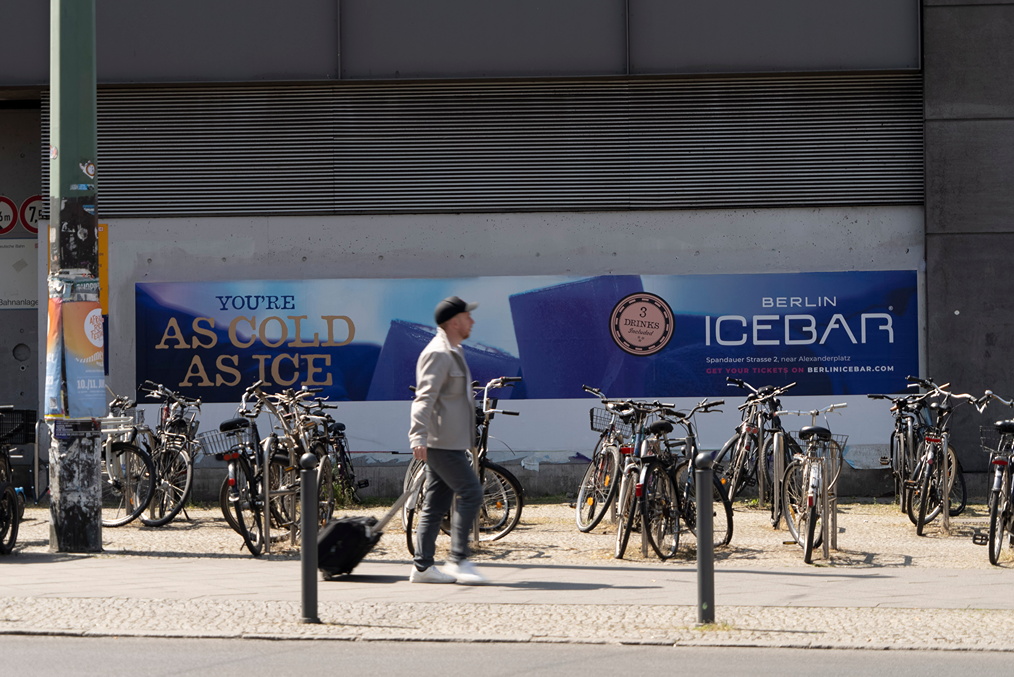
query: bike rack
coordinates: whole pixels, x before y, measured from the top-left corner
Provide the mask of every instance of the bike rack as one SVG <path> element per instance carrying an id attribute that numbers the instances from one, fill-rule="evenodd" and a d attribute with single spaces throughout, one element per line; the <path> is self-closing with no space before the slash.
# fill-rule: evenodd
<path id="1" fill-rule="evenodd" d="M 264 554 L 270 554 L 271 546 L 270 521 L 270 463 L 272 451 L 269 441 L 271 437 L 267 436 L 262 445 L 262 449 L 264 456 L 263 460 L 262 485 L 262 529 L 264 541 Z"/>
<path id="2" fill-rule="evenodd" d="M 781 511 L 781 484 L 785 469 L 784 466 L 784 433 L 779 431 L 773 434 L 773 451 L 774 461 L 773 468 L 772 507 L 773 513 L 778 516 L 777 521 L 772 525 L 776 529 L 782 518 Z"/>
<path id="3" fill-rule="evenodd" d="M 941 511 L 942 523 L 941 521 L 942 529 L 945 534 L 950 535 L 949 495 L 951 490 L 949 460 L 949 432 L 945 431 L 942 435 L 941 452 L 941 480 L 942 506 Z"/>

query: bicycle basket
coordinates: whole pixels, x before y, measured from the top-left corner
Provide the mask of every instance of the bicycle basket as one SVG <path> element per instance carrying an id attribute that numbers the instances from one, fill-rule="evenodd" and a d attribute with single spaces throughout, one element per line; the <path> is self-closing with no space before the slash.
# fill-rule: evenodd
<path id="1" fill-rule="evenodd" d="M 1008 434 L 1002 434 L 992 425 L 988 426 L 980 426 L 980 441 L 983 451 L 989 454 L 998 454 L 1002 448 L 1004 453 L 1011 454 L 1014 450 L 1014 435 Z"/>
<path id="2" fill-rule="evenodd" d="M 247 428 L 243 428 L 225 433 L 217 431 L 209 431 L 196 435 L 201 448 L 200 456 L 214 455 L 217 460 L 223 460 L 223 455 L 235 451 L 241 447 L 249 448 L 256 444 L 253 426 Z"/>
<path id="3" fill-rule="evenodd" d="M 838 451 L 843 454 L 847 443 L 848 435 L 834 434 L 833 433 L 830 440 L 820 440 L 817 449 L 817 455 L 823 457 L 829 457 L 832 448 L 836 446 Z M 789 433 L 793 440 L 798 444 L 800 449 L 804 451 L 807 449 L 808 441 L 800 438 L 798 430 Z"/>
<path id="4" fill-rule="evenodd" d="M 589 413 L 591 430 L 595 432 L 605 432 L 609 427 L 612 420 L 613 414 L 605 408 L 597 407 L 591 407 Z M 617 417 L 616 424 L 616 431 L 626 439 L 632 439 L 632 425 L 624 423 Z"/>
<path id="5" fill-rule="evenodd" d="M 4 444 L 17 445 L 35 443 L 36 410 L 2 409 L 0 413 L 0 445 Z"/>

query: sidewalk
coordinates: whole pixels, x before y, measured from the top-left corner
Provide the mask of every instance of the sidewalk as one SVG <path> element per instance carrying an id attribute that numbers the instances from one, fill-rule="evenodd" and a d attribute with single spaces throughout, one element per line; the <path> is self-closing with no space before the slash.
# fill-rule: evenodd
<path id="1" fill-rule="evenodd" d="M 514 558 L 511 544 L 486 546 L 477 558 L 493 584 L 483 587 L 413 585 L 406 582 L 409 565 L 401 531 L 390 527 L 376 553 L 345 579 L 318 583 L 320 625 L 301 625 L 299 563 L 292 552 L 255 560 L 234 547 L 196 557 L 161 551 L 160 556 L 115 554 L 115 544 L 96 557 L 47 553 L 39 524 L 25 525 L 29 538 L 22 553 L 0 560 L 0 633 L 51 633 L 81 635 L 311 638 L 347 640 L 387 640 L 634 643 L 750 646 L 1014 650 L 1007 623 L 1014 605 L 1014 573 L 1008 568 L 849 565 L 851 553 L 845 550 L 840 561 L 813 567 L 802 565 L 798 547 L 784 546 L 799 565 L 751 564 L 729 557 L 716 568 L 716 627 L 696 629 L 696 570 L 693 561 L 593 561 L 551 556 Z M 128 528 L 108 532 L 113 539 L 147 538 L 210 539 L 214 533 L 234 545 L 228 531 L 198 521 L 198 528 L 183 526 L 174 533 Z M 750 552 L 752 539 L 761 537 L 781 548 L 779 537 L 748 511 L 736 514 L 742 550 Z M 552 511 L 531 510 L 531 527 L 516 540 L 538 538 L 569 527 Z M 968 540 L 957 536 L 920 539 L 920 543 L 961 549 Z M 578 539 L 608 539 L 607 529 L 596 535 L 577 534 Z M 969 553 L 985 559 L 985 550 L 968 544 Z M 901 517 L 886 512 L 885 521 Z"/>

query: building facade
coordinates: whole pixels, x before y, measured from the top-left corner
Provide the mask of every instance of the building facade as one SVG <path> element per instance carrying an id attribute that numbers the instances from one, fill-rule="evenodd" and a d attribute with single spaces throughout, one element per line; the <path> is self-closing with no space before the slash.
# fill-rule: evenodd
<path id="1" fill-rule="evenodd" d="M 572 0 L 475 3 L 464 0 L 305 0 L 283 6 L 265 1 L 149 3 L 98 1 L 99 220 L 109 227 L 109 385 L 119 393 L 136 388 L 138 353 L 134 285 L 142 282 L 512 276 L 674 275 L 917 271 L 920 294 L 920 361 L 925 374 L 970 392 L 1014 393 L 1007 325 L 1004 245 L 1010 236 L 1014 98 L 1007 68 L 1014 56 L 1014 2 L 859 0 L 850 3 L 729 0 Z M 43 2 L 0 7 L 18 58 L 0 62 L 0 195 L 47 218 L 48 8 Z M 9 306 L 0 325 L 0 370 L 16 375 L 0 387 L 0 400 L 27 407 L 38 403 L 46 317 L 35 308 Z M 526 431 L 510 438 L 522 448 L 572 450 L 556 422 L 560 411 L 528 406 Z M 878 445 L 891 419 L 854 394 L 849 397 L 853 444 Z M 978 419 L 966 414 L 957 431 L 966 471 L 986 468 L 975 447 Z M 401 416 L 401 402 L 348 404 L 348 412 L 376 428 L 387 416 Z M 352 433 L 362 449 L 393 449 L 394 437 Z M 36 236 L 20 220 L 4 237 L 28 245 Z M 586 399 L 558 406 L 586 416 Z"/>

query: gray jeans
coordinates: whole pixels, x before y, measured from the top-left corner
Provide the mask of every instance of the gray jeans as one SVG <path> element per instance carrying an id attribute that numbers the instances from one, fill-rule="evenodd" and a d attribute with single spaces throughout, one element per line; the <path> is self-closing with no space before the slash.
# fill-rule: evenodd
<path id="1" fill-rule="evenodd" d="M 482 502 L 482 490 L 475 471 L 469 460 L 470 452 L 462 450 L 448 450 L 429 448 L 427 452 L 427 476 L 424 502 L 420 513 L 416 537 L 415 566 L 422 570 L 434 564 L 435 542 L 440 530 L 441 523 L 456 497 L 455 508 L 451 521 L 451 550 L 450 561 L 457 562 L 467 559 L 469 555 L 468 535 Z"/>

